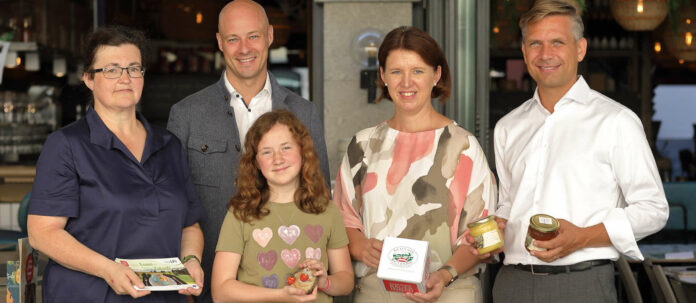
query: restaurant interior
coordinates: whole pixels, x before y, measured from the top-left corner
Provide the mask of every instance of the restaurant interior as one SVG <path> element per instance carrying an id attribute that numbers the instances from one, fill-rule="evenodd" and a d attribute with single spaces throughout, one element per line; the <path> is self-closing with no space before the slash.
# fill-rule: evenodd
<path id="1" fill-rule="evenodd" d="M 146 57 L 147 78 L 139 109 L 153 125 L 166 126 L 170 107 L 178 101 L 218 80 L 225 66 L 216 42 L 217 14 L 228 0 L 0 0 L 0 149 L 0 302 L 4 302 L 8 273 L 8 261 L 17 261 L 22 253 L 16 239 L 26 237 L 26 215 L 37 160 L 47 134 L 85 116 L 92 95 L 82 82 L 81 48 L 88 33 L 98 26 L 121 24 L 144 30 L 149 38 L 149 47 Z M 469 64 L 466 72 L 454 72 L 455 83 L 468 83 L 475 92 L 468 95 L 460 88 L 448 105 L 437 107 L 441 112 L 472 131 L 482 144 L 493 169 L 492 130 L 499 119 L 531 97 L 536 86 L 526 70 L 520 49 L 519 16 L 532 5 L 533 0 L 259 0 L 266 10 L 275 35 L 269 58 L 269 68 L 282 85 L 314 102 L 324 121 L 327 140 L 331 172 L 335 176 L 340 154 L 345 151 L 346 137 L 333 123 L 346 123 L 349 134 L 389 118 L 383 104 L 370 104 L 370 82 L 360 88 L 360 74 L 372 68 L 360 60 L 366 39 L 380 40 L 389 29 L 386 24 L 405 21 L 432 34 L 444 47 L 454 70 Z M 670 207 L 669 221 L 663 230 L 638 242 L 647 261 L 619 259 L 616 263 L 616 280 L 620 302 L 696 302 L 696 40 L 696 0 L 580 0 L 578 4 L 582 12 L 589 49 L 578 71 L 592 88 L 630 108 L 640 117 L 655 158 Z M 348 28 L 354 24 L 331 17 L 334 7 L 355 8 L 356 14 L 378 14 L 373 23 L 358 20 L 360 29 L 342 46 L 353 58 L 332 58 L 330 33 L 334 19 Z M 398 6 L 411 15 L 394 17 L 367 9 L 368 5 Z M 339 93 L 355 96 L 355 105 L 337 113 L 332 98 Z M 351 78 L 335 80 L 327 66 L 344 59 Z M 485 291 L 484 302 L 490 302 L 490 287 L 499 264 L 491 264 L 482 278 Z M 373 116 L 372 120 L 349 121 L 335 120 L 333 115 Z M 42 266 L 46 261 L 39 253 L 35 280 L 39 289 Z M 457 26 L 462 24 L 474 28 L 465 37 Z M 334 81 L 350 83 L 345 87 L 333 85 Z M 39 290 L 35 295 L 38 303 L 42 300 Z M 471 55 L 459 49 L 464 44 Z"/>

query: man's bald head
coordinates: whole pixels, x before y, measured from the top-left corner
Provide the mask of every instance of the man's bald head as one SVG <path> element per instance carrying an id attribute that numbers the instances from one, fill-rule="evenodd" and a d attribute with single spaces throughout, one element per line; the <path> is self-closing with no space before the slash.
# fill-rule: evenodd
<path id="1" fill-rule="evenodd" d="M 236 16 L 242 15 L 251 16 L 256 16 L 261 23 L 264 29 L 268 29 L 269 23 L 266 13 L 264 9 L 261 5 L 254 1 L 250 0 L 235 0 L 230 2 L 220 11 L 218 21 L 218 32 L 221 32 L 225 22 Z"/>
<path id="2" fill-rule="evenodd" d="M 266 80 L 268 51 L 273 41 L 273 28 L 269 24 L 265 11 L 262 6 L 251 0 L 237 0 L 229 3 L 221 10 L 219 17 L 217 39 L 219 49 L 223 52 L 226 66 L 226 75 L 230 83 L 237 89 L 241 89 L 245 86 L 251 86 L 257 92 L 261 90 Z"/>

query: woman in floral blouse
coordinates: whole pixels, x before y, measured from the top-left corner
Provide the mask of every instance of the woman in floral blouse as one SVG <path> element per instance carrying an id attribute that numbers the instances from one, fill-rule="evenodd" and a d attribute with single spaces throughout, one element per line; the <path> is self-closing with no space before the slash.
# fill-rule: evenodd
<path id="1" fill-rule="evenodd" d="M 419 302 L 482 302 L 480 284 L 476 276 L 479 260 L 465 240 L 467 224 L 487 215 L 495 209 L 496 185 L 484 154 L 475 136 L 435 110 L 431 104 L 431 98 L 448 99 L 451 88 L 451 79 L 447 62 L 441 48 L 426 32 L 412 27 L 401 27 L 391 31 L 385 38 L 379 50 L 381 98 L 385 98 L 394 102 L 394 116 L 378 125 L 360 131 L 353 137 L 339 168 L 334 195 L 334 200 L 341 212 L 350 242 L 349 249 L 355 264 L 355 272 L 359 279 L 355 296 L 356 302 L 414 301 Z M 382 291 L 376 276 L 383 239 L 388 236 L 428 241 L 431 249 L 430 277 L 427 283 L 428 293 L 403 294 Z"/>

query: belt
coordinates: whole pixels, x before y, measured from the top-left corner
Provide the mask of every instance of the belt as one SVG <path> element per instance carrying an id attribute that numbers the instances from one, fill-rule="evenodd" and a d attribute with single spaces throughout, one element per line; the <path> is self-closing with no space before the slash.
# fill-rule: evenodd
<path id="1" fill-rule="evenodd" d="M 518 270 L 526 271 L 530 272 L 535 275 L 543 275 L 565 273 L 584 271 L 596 266 L 599 266 L 611 263 L 611 261 L 607 259 L 603 259 L 599 260 L 593 260 L 585 261 L 570 265 L 555 266 L 549 265 L 532 265 L 516 264 L 511 266 Z"/>

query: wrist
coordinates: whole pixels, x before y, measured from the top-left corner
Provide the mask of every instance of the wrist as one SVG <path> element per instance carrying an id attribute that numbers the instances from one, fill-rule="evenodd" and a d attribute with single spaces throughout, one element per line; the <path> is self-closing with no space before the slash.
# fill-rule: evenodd
<path id="1" fill-rule="evenodd" d="M 182 264 L 184 264 L 192 260 L 194 260 L 198 262 L 200 264 L 201 262 L 199 258 L 195 255 L 191 254 L 189 255 L 187 255 L 182 258 L 181 259 Z"/>
<path id="2" fill-rule="evenodd" d="M 447 287 L 448 286 L 458 278 L 458 274 L 455 268 L 450 265 L 445 264 L 438 269 L 439 273 L 444 271 L 443 275 L 441 277 L 445 278 L 443 281 L 445 285 L 443 286 Z M 449 279 L 446 278 L 449 277 Z"/>
<path id="3" fill-rule="evenodd" d="M 445 269 L 439 269 L 438 271 L 441 275 L 443 281 L 446 285 L 450 280 L 452 280 L 453 277 L 451 273 Z"/>
<path id="4" fill-rule="evenodd" d="M 331 283 L 328 276 L 326 276 L 324 286 L 318 285 L 318 290 L 324 292 L 326 292 L 329 288 L 331 284 Z M 320 281 L 321 283 L 321 280 Z"/>
<path id="5" fill-rule="evenodd" d="M 108 277 L 110 272 L 114 267 L 115 266 L 120 266 L 122 265 L 112 260 L 107 259 L 105 258 L 106 262 L 103 266 L 99 266 L 99 268 L 96 273 L 96 277 L 97 276 L 106 281 L 108 281 L 109 277 Z"/>

